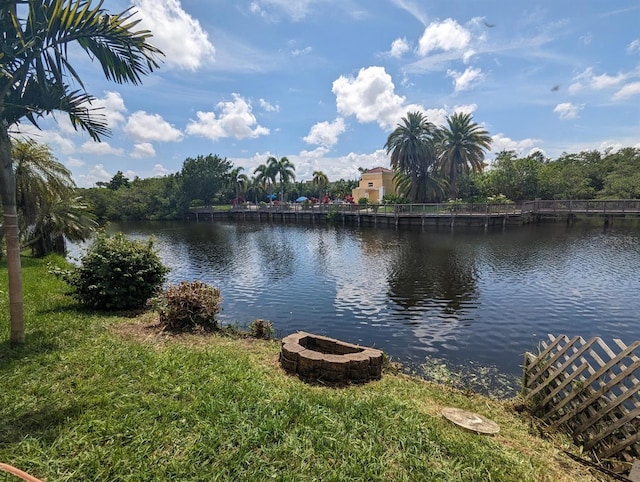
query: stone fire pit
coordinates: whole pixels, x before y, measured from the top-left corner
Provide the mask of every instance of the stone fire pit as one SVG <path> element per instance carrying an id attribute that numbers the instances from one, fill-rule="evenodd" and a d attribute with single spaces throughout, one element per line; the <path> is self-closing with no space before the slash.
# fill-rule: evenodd
<path id="1" fill-rule="evenodd" d="M 298 332 L 285 337 L 282 341 L 282 346 L 280 354 L 280 362 L 283 368 L 290 374 L 296 374 L 305 381 L 320 381 L 332 384 L 363 383 L 381 378 L 382 372 L 383 352 L 379 350 L 346 343 L 332 338 L 302 332 Z"/>

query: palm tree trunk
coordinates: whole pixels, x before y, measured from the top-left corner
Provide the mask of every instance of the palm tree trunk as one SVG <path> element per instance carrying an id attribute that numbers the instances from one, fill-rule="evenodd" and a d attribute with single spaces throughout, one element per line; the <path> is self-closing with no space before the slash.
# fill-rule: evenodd
<path id="1" fill-rule="evenodd" d="M 6 124 L 0 121 L 0 192 L 4 213 L 4 231 L 7 249 L 7 260 L 9 283 L 10 319 L 11 328 L 10 339 L 10 344 L 24 344 L 24 329 L 22 283 L 19 236 L 18 222 L 16 202 L 16 187 L 11 155 L 11 145 Z"/>
<path id="2" fill-rule="evenodd" d="M 456 200 L 457 198 L 457 191 L 456 187 L 457 179 L 457 166 L 456 164 L 452 162 L 452 167 L 450 173 L 450 177 L 449 196 L 451 200 Z"/>

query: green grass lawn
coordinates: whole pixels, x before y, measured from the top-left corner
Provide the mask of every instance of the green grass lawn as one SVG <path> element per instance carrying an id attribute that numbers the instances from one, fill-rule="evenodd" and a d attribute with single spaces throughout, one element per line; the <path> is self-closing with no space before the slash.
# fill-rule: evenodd
<path id="1" fill-rule="evenodd" d="M 149 328 L 154 319 L 150 313 L 133 318 L 81 311 L 64 293 L 67 286 L 46 273 L 46 261 L 23 258 L 27 334 L 25 347 L 13 349 L 8 346 L 8 296 L 5 263 L 0 267 L 0 459 L 46 481 L 280 480 L 285 481 L 341 480 L 384 481 L 424 480 L 429 481 L 556 481 L 597 480 L 562 454 L 561 442 L 540 439 L 527 416 L 512 411 L 513 402 L 500 402 L 456 391 L 402 375 L 385 374 L 379 382 L 339 389 L 308 385 L 284 373 L 277 364 L 278 342 L 202 335 L 170 336 Z M 439 411 L 447 405 L 479 412 L 500 424 L 501 432 L 493 438 L 466 432 L 445 421 Z"/>

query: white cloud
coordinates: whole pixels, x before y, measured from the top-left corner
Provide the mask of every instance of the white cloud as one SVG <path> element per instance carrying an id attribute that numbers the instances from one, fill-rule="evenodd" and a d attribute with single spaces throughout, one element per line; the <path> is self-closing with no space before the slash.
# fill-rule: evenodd
<path id="1" fill-rule="evenodd" d="M 557 104 L 553 111 L 553 112 L 557 113 L 560 119 L 573 119 L 577 117 L 579 112 L 583 107 L 582 105 L 578 105 L 567 102 L 568 103 L 563 103 Z"/>
<path id="2" fill-rule="evenodd" d="M 140 13 L 140 27 L 150 30 L 153 34 L 150 43 L 163 51 L 165 55 L 164 60 L 167 66 L 187 70 L 195 70 L 201 67 L 205 61 L 213 60 L 215 49 L 209 40 L 207 32 L 203 29 L 198 20 L 189 15 L 182 7 L 179 0 L 133 0 L 134 9 Z"/>
<path id="3" fill-rule="evenodd" d="M 96 109 L 96 114 L 103 116 L 107 124 L 110 129 L 117 127 L 123 123 L 125 119 L 126 108 L 122 96 L 117 92 L 106 92 L 104 97 L 95 99 L 91 104 L 91 108 Z"/>
<path id="4" fill-rule="evenodd" d="M 161 164 L 155 164 L 153 170 L 154 176 L 158 177 L 167 175 L 171 172 L 167 169 Z"/>
<path id="5" fill-rule="evenodd" d="M 214 112 L 197 112 L 197 121 L 191 120 L 187 126 L 186 132 L 191 135 L 195 135 L 205 137 L 215 141 L 222 138 L 233 137 L 237 139 L 250 138 L 255 138 L 260 136 L 269 134 L 271 130 L 257 124 L 257 119 L 252 113 L 252 109 L 250 104 L 238 94 L 233 94 L 233 101 L 227 102 L 219 102 L 216 107 L 221 112 L 218 118 Z"/>
<path id="6" fill-rule="evenodd" d="M 62 135 L 57 131 L 45 129 L 41 130 L 28 123 L 23 123 L 19 125 L 12 127 L 11 132 L 12 136 L 24 137 L 35 141 L 42 144 L 47 144 L 57 146 L 61 153 L 65 154 L 69 154 L 76 151 L 76 147 L 72 140 Z"/>
<path id="7" fill-rule="evenodd" d="M 585 46 L 590 44 L 592 41 L 593 37 L 591 33 L 588 33 L 584 35 L 579 37 L 579 39 Z"/>
<path id="8" fill-rule="evenodd" d="M 422 10 L 418 4 L 418 2 L 414 2 L 410 0 L 391 0 L 397 7 L 402 9 L 406 11 L 418 20 L 423 25 L 427 24 L 428 17 Z"/>
<path id="9" fill-rule="evenodd" d="M 68 135 L 75 135 L 82 131 L 75 128 L 69 119 L 68 115 L 57 115 L 57 113 L 54 113 L 49 116 L 54 120 L 57 127 L 57 131 L 61 134 Z M 92 109 L 90 105 L 85 106 L 90 109 Z"/>
<path id="10" fill-rule="evenodd" d="M 95 164 L 87 174 L 82 174 L 78 176 L 79 181 L 77 183 L 79 187 L 92 187 L 98 182 L 106 182 L 110 181 L 113 175 L 106 171 L 103 164 Z"/>
<path id="11" fill-rule="evenodd" d="M 82 153 L 97 155 L 107 155 L 122 156 L 124 153 L 123 149 L 119 148 L 114 148 L 108 142 L 103 142 L 87 141 L 79 148 Z"/>
<path id="12" fill-rule="evenodd" d="M 166 121 L 158 114 L 148 114 L 144 111 L 137 111 L 130 116 L 125 127 L 125 131 L 138 142 L 160 141 L 165 142 L 178 142 L 182 140 L 183 134 Z"/>
<path id="13" fill-rule="evenodd" d="M 454 87 L 455 92 L 458 92 L 470 89 L 476 84 L 484 78 L 484 74 L 482 72 L 479 68 L 468 67 L 464 72 L 460 73 L 456 71 L 452 70 L 448 70 L 447 73 L 448 76 L 453 78 Z"/>
<path id="14" fill-rule="evenodd" d="M 276 21 L 276 15 L 268 10 L 269 7 L 279 10 L 294 21 L 299 21 L 305 18 L 310 13 L 310 7 L 314 2 L 311 0 L 298 0 L 294 2 L 287 0 L 257 0 L 250 3 L 250 11 L 254 14 L 271 21 Z"/>
<path id="15" fill-rule="evenodd" d="M 574 82 L 568 87 L 569 93 L 574 94 L 583 89 L 584 88 L 588 88 L 598 90 L 615 87 L 626 80 L 629 76 L 628 74 L 620 73 L 614 77 L 606 74 L 594 75 L 592 67 L 589 67 L 583 72 L 574 77 Z"/>
<path id="16" fill-rule="evenodd" d="M 340 179 L 359 179 L 360 175 L 357 167 L 362 167 L 367 169 L 380 166 L 389 168 L 389 159 L 384 150 L 380 149 L 372 153 L 356 153 L 352 152 L 344 156 L 326 157 L 331 149 L 322 146 L 309 150 L 303 150 L 297 154 L 286 153 L 287 158 L 296 166 L 296 181 L 312 180 L 314 171 L 321 170 L 326 174 L 331 182 Z M 278 155 L 267 151 L 256 153 L 252 156 L 243 158 L 236 157 L 228 159 L 236 166 L 243 166 L 248 175 L 252 174 L 255 168 L 269 157 Z"/>
<path id="17" fill-rule="evenodd" d="M 156 156 L 156 152 L 152 144 L 147 142 L 137 143 L 134 145 L 134 149 L 130 156 L 133 158 L 143 158 L 154 157 Z"/>
<path id="18" fill-rule="evenodd" d="M 440 108 L 438 109 L 408 109 L 407 112 L 411 111 L 412 112 L 418 110 L 422 111 L 425 115 L 427 120 L 437 126 L 444 126 L 446 123 L 446 119 L 448 114 L 446 108 Z M 403 117 L 407 117 L 404 114 Z"/>
<path id="19" fill-rule="evenodd" d="M 302 56 L 309 55 L 312 51 L 312 47 L 308 46 L 302 49 L 296 49 L 292 50 L 291 54 L 294 56 Z"/>
<path id="20" fill-rule="evenodd" d="M 620 100 L 628 98 L 636 95 L 640 95 L 640 82 L 633 82 L 624 86 L 613 95 L 613 100 Z"/>
<path id="21" fill-rule="evenodd" d="M 640 39 L 636 39 L 629 44 L 627 48 L 627 52 L 631 54 L 632 53 L 636 52 L 640 52 Z"/>
<path id="22" fill-rule="evenodd" d="M 377 122 L 382 129 L 389 130 L 396 127 L 409 112 L 419 111 L 424 113 L 428 121 L 440 126 L 445 125 L 447 116 L 454 112 L 472 113 L 477 108 L 476 104 L 462 105 L 449 109 L 448 107 L 432 109 L 427 109 L 423 106 L 418 104 L 405 104 L 405 98 L 394 93 L 395 88 L 390 75 L 386 73 L 384 67 L 368 67 L 360 70 L 356 79 L 342 76 L 334 81 L 332 90 L 336 97 L 337 111 L 344 116 L 355 115 L 360 123 Z"/>
<path id="23" fill-rule="evenodd" d="M 492 136 L 492 152 L 497 153 L 504 151 L 515 151 L 518 156 L 522 155 L 525 151 L 528 153 L 537 149 L 536 144 L 542 143 L 539 139 L 528 138 L 517 141 L 506 136 L 502 133 L 497 134 Z"/>
<path id="24" fill-rule="evenodd" d="M 84 165 L 85 163 L 83 160 L 71 157 L 69 157 L 65 163 L 68 167 L 80 167 Z"/>
<path id="25" fill-rule="evenodd" d="M 445 51 L 465 49 L 469 44 L 471 40 L 471 35 L 469 31 L 457 23 L 454 19 L 449 18 L 441 22 L 433 22 L 427 27 L 419 41 L 418 49 L 418 53 L 423 56 L 434 50 L 441 50 Z"/>
<path id="26" fill-rule="evenodd" d="M 311 180 L 313 176 L 314 171 L 320 170 L 326 174 L 330 181 L 335 181 L 341 179 L 360 179 L 359 167 L 370 169 L 376 167 L 389 167 L 389 159 L 383 148 L 372 153 L 357 153 L 351 152 L 345 156 L 335 157 L 325 157 L 327 150 L 323 148 L 319 148 L 312 151 L 302 151 L 298 156 L 287 156 L 291 161 L 295 163 L 296 167 L 296 179 L 303 180 Z"/>
<path id="27" fill-rule="evenodd" d="M 279 105 L 274 105 L 267 101 L 261 98 L 260 100 L 259 98 L 259 104 L 262 109 L 268 112 L 279 112 Z"/>
<path id="28" fill-rule="evenodd" d="M 333 82 L 332 92 L 336 95 L 337 111 L 344 116 L 355 115 L 359 122 L 365 123 L 374 121 L 384 128 L 389 128 L 394 126 L 405 112 L 403 105 L 406 98 L 394 94 L 395 87 L 391 77 L 383 67 L 374 66 L 360 69 L 357 78 L 341 76 Z"/>
<path id="29" fill-rule="evenodd" d="M 333 146 L 337 143 L 340 135 L 346 131 L 345 123 L 343 118 L 339 117 L 333 122 L 320 122 L 312 126 L 308 135 L 304 139 L 305 143 L 320 145 L 328 147 Z"/>
<path id="30" fill-rule="evenodd" d="M 391 47 L 389 54 L 392 57 L 397 58 L 401 58 L 404 54 L 410 50 L 410 46 L 405 38 L 398 38 L 392 42 Z"/>
<path id="31" fill-rule="evenodd" d="M 300 21 L 309 16 L 317 12 L 318 8 L 323 5 L 327 6 L 332 9 L 341 7 L 346 14 L 352 17 L 357 17 L 362 15 L 362 11 L 351 1 L 346 1 L 336 2 L 328 0 L 253 0 L 250 5 L 250 10 L 253 14 L 261 17 L 269 21 L 275 22 L 283 15 L 295 22 Z"/>
<path id="32" fill-rule="evenodd" d="M 477 107 L 477 104 L 467 104 L 465 105 L 460 105 L 454 106 L 453 110 L 452 108 L 452 113 L 456 113 L 471 114 L 476 111 Z"/>
<path id="33" fill-rule="evenodd" d="M 476 54 L 477 52 L 471 48 L 463 53 L 462 58 L 464 64 L 468 64 Z"/>

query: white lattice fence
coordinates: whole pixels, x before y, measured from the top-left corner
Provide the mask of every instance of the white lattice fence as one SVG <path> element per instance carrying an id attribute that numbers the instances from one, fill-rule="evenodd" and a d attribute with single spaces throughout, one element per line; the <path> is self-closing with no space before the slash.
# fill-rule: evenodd
<path id="1" fill-rule="evenodd" d="M 533 410 L 552 429 L 562 429 L 571 434 L 576 443 L 618 472 L 628 469 L 634 458 L 640 457 L 640 353 L 640 340 L 627 346 L 619 339 L 613 339 L 615 347 L 611 348 L 599 337 L 586 340 L 581 337 L 549 336 L 549 341 L 542 341 L 539 354 L 525 353 L 523 386 L 525 395 Z"/>

